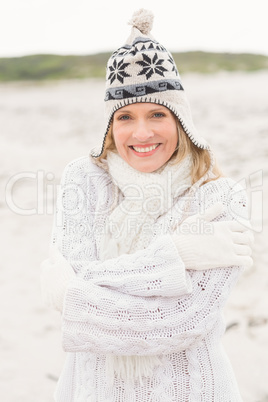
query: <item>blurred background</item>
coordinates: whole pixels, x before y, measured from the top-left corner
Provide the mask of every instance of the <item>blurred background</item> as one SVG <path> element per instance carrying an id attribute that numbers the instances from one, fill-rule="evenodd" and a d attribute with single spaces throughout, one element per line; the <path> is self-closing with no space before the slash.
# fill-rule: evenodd
<path id="1" fill-rule="evenodd" d="M 268 402 L 268 396 L 268 286 L 267 217 L 268 187 L 267 183 L 268 163 L 268 35 L 266 0 L 227 0 L 223 2 L 190 0 L 182 2 L 137 1 L 130 3 L 120 0 L 113 2 L 100 0 L 96 3 L 83 0 L 10 0 L 0 3 L 0 186 L 1 247 L 0 286 L 0 400 L 7 402 L 52 402 L 54 389 L 65 357 L 61 349 L 61 316 L 43 306 L 39 288 L 39 264 L 47 257 L 54 211 L 54 203 L 61 175 L 66 164 L 73 159 L 88 154 L 91 148 L 100 142 L 103 134 L 104 82 L 106 62 L 112 52 L 124 43 L 130 32 L 129 21 L 134 11 L 142 7 L 152 10 L 155 16 L 152 35 L 173 54 L 192 108 L 195 124 L 212 146 L 223 172 L 237 181 L 247 190 L 255 239 L 253 267 L 243 275 L 226 306 L 225 315 L 227 330 L 223 342 L 234 368 L 244 402 Z"/>

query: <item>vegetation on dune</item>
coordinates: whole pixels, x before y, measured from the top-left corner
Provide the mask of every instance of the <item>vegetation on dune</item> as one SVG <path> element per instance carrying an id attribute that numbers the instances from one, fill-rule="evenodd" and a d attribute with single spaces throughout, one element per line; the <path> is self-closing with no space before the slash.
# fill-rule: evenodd
<path id="1" fill-rule="evenodd" d="M 0 81 L 4 82 L 9 81 L 68 79 L 91 78 L 104 78 L 106 66 L 110 53 L 100 53 L 98 54 L 82 56 L 41 55 L 33 55 L 20 57 L 6 58 L 0 58 Z M 212 73 L 219 71 L 255 71 L 264 69 L 268 69 L 268 56 L 253 54 L 213 53 L 211 52 L 191 51 L 193 52 L 172 53 L 181 74 L 187 72 Z"/>
<path id="2" fill-rule="evenodd" d="M 247 72 L 268 69 L 268 56 L 254 54 L 242 53 L 217 53 L 196 51 L 196 52 L 175 53 L 174 56 L 175 61 L 178 67 L 181 72 L 192 72 L 211 73 L 221 71 L 245 71 Z"/>

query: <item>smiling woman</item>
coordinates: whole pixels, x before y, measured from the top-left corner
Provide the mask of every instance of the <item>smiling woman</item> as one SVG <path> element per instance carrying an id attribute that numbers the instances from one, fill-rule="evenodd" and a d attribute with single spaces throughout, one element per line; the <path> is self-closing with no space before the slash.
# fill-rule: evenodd
<path id="1" fill-rule="evenodd" d="M 244 267 L 251 265 L 251 237 L 248 228 L 237 220 L 247 217 L 247 201 L 244 192 L 230 179 L 221 177 L 216 169 L 212 149 L 194 127 L 189 106 L 176 65 L 170 53 L 150 35 L 153 17 L 150 12 L 142 9 L 133 15 L 131 34 L 126 43 L 112 54 L 108 61 L 106 83 L 106 129 L 101 147 L 91 151 L 90 157 L 82 157 L 68 164 L 63 175 L 53 233 L 52 254 L 42 265 L 42 280 L 44 297 L 51 306 L 62 312 L 63 347 L 69 353 L 55 393 L 55 402 L 172 402 L 242 402 L 234 375 L 220 342 L 224 329 L 222 311 L 231 290 Z M 80 231 L 86 225 L 88 229 Z"/>

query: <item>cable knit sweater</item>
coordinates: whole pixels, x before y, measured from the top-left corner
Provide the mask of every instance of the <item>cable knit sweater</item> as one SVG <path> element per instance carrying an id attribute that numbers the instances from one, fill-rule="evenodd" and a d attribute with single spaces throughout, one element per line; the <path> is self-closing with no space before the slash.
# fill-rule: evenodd
<path id="1" fill-rule="evenodd" d="M 66 293 L 62 321 L 63 347 L 67 354 L 66 362 L 56 389 L 55 401 L 62 402 L 242 402 L 232 369 L 220 343 L 225 328 L 222 311 L 230 292 L 241 272 L 242 267 L 201 271 L 186 271 L 172 238 L 172 226 L 183 212 L 183 205 L 187 202 L 191 215 L 220 201 L 226 206 L 225 212 L 219 219 L 234 219 L 236 214 L 243 217 L 247 215 L 246 198 L 243 191 L 230 179 L 222 178 L 205 184 L 196 191 L 190 202 L 180 195 L 173 207 L 158 219 L 151 244 L 145 249 L 101 262 L 99 258 L 100 243 L 108 214 L 112 207 L 122 200 L 122 194 L 116 190 L 108 173 L 91 162 L 88 157 L 82 157 L 70 163 L 66 168 L 63 175 L 53 233 L 53 241 L 78 274 L 70 284 Z M 139 380 L 125 381 L 119 378 L 110 379 L 105 357 L 110 354 L 123 356 L 158 356 L 161 364 Z"/>

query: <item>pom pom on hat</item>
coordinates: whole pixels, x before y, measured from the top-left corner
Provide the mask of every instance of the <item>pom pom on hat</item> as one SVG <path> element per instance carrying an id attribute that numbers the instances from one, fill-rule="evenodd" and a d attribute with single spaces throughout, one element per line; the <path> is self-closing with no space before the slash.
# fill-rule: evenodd
<path id="1" fill-rule="evenodd" d="M 129 25 L 131 25 L 139 30 L 142 34 L 147 35 L 149 34 L 152 28 L 153 24 L 154 16 L 152 12 L 148 10 L 141 8 L 133 14 L 132 18 L 129 22 Z"/>

